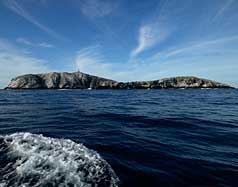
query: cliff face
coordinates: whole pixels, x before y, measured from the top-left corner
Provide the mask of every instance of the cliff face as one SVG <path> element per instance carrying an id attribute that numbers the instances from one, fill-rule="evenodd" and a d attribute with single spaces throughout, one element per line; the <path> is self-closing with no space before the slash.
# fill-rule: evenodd
<path id="1" fill-rule="evenodd" d="M 24 75 L 17 77 L 10 82 L 6 89 L 85 89 L 89 88 L 96 89 L 155 89 L 178 88 L 231 88 L 230 86 L 210 80 L 202 79 L 195 77 L 180 77 L 168 78 L 152 81 L 142 81 L 122 83 L 123 82 L 117 82 L 112 80 L 90 75 L 79 72 L 73 73 L 60 73 L 52 72 L 54 73 L 40 74 L 32 74 Z"/>

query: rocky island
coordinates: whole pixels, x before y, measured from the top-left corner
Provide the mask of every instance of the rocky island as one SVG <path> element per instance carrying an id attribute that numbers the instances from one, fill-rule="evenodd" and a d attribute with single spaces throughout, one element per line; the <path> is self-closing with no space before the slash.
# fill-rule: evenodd
<path id="1" fill-rule="evenodd" d="M 112 80 L 99 77 L 87 74 L 80 72 L 71 73 L 63 72 L 61 73 L 55 72 L 44 74 L 30 74 L 19 76 L 11 80 L 10 84 L 5 89 L 167 89 L 172 88 L 176 89 L 185 88 L 232 88 L 231 86 L 213 81 L 205 79 L 195 77 L 191 76 L 186 76 L 167 78 L 162 79 L 158 80 L 148 81 L 123 82 L 119 82 Z"/>

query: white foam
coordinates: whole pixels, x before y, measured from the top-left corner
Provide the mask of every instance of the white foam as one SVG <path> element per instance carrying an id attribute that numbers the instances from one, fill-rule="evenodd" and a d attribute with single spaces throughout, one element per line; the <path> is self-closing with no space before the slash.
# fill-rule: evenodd
<path id="1" fill-rule="evenodd" d="M 70 140 L 50 138 L 39 135 L 28 133 L 14 133 L 16 134 L 8 135 L 3 137 L 3 143 L 0 143 L 1 148 L 0 150 L 0 154 L 6 154 L 8 159 L 7 160 L 4 168 L 2 168 L 3 175 L 0 179 L 0 186 L 18 186 L 25 187 L 32 186 L 36 187 L 41 186 L 73 186 L 77 187 L 106 186 L 114 187 L 118 185 L 119 180 L 115 173 L 107 162 L 101 158 L 99 154 L 94 151 L 90 150 L 81 144 L 78 144 Z"/>

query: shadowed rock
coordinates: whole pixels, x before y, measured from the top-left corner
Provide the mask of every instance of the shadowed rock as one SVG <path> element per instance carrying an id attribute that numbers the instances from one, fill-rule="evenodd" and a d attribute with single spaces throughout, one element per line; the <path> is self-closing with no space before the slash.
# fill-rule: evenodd
<path id="1" fill-rule="evenodd" d="M 150 81 L 145 81 L 127 82 L 125 83 L 99 77 L 86 74 L 80 72 L 70 73 L 62 72 L 64 73 L 51 72 L 53 73 L 41 74 L 30 74 L 19 76 L 11 80 L 10 84 L 5 89 L 85 89 L 89 88 L 96 89 L 157 89 L 180 88 L 232 88 L 231 86 L 213 81 L 190 76 L 167 78 L 158 80 Z"/>

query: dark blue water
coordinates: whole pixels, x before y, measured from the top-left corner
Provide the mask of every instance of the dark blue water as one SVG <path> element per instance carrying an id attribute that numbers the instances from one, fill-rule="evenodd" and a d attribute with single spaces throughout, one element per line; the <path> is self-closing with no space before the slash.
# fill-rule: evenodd
<path id="1" fill-rule="evenodd" d="M 19 132 L 29 132 L 35 134 L 42 134 L 47 137 L 70 139 L 77 143 L 83 143 L 87 148 L 97 151 L 111 166 L 120 180 L 120 186 L 130 186 L 161 187 L 179 186 L 183 187 L 194 186 L 238 186 L 238 90 L 224 90 L 219 90 L 93 90 L 54 90 L 22 91 L 0 90 L 0 134 L 4 135 Z M 4 164 L 4 157 L 0 157 L 0 165 Z"/>

